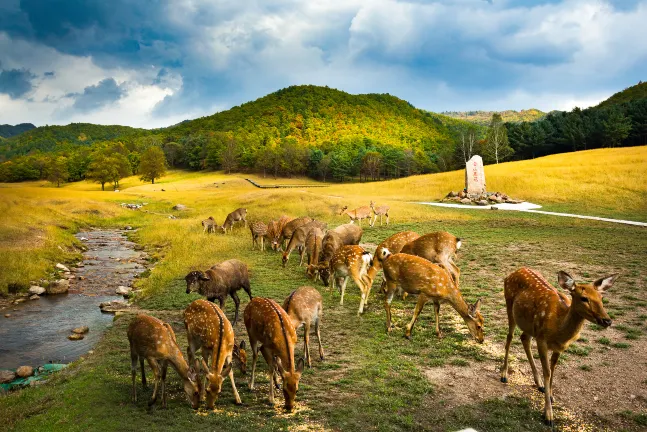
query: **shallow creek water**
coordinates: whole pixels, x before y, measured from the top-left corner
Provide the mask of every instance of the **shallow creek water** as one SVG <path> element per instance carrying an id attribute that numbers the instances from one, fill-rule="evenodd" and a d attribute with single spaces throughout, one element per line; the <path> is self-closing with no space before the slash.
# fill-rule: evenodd
<path id="1" fill-rule="evenodd" d="M 0 317 L 0 369 L 13 369 L 23 365 L 37 366 L 47 363 L 69 363 L 91 350 L 103 333 L 112 324 L 112 314 L 101 313 L 99 303 L 121 298 L 115 295 L 115 290 L 119 285 L 130 286 L 135 276 L 145 270 L 143 254 L 134 249 L 135 244 L 127 240 L 124 230 L 92 230 L 80 232 L 76 235 L 88 248 L 80 265 L 72 269 L 75 277 L 70 282 L 69 294 L 43 296 L 38 300 L 28 300 L 20 304 L 10 306 L 1 312 L 12 314 L 9 318 Z M 90 330 L 83 340 L 71 341 L 66 338 L 74 327 L 88 326 Z"/>

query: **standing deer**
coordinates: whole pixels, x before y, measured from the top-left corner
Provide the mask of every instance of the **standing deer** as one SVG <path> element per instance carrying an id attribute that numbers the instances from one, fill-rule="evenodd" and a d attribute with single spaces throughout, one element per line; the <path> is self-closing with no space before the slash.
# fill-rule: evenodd
<path id="1" fill-rule="evenodd" d="M 562 271 L 558 272 L 558 284 L 570 293 L 570 299 L 552 286 L 538 273 L 528 268 L 522 268 L 508 275 L 504 282 L 504 288 L 509 328 L 506 341 L 504 362 L 501 372 L 501 382 L 507 383 L 509 349 L 517 325 L 522 331 L 521 340 L 533 373 L 534 380 L 539 390 L 545 393 L 545 403 L 544 416 L 546 425 L 553 426 L 552 394 L 554 371 L 561 353 L 568 348 L 571 343 L 579 338 L 579 334 L 585 320 L 595 323 L 605 328 L 609 327 L 612 322 L 603 305 L 602 294 L 612 286 L 617 278 L 617 274 L 601 278 L 592 283 L 578 285 L 568 273 Z M 543 387 L 541 383 L 531 351 L 531 338 L 535 338 L 543 373 Z M 549 362 L 549 351 L 553 352 Z"/>
<path id="2" fill-rule="evenodd" d="M 387 249 L 382 249 L 381 253 L 386 283 L 385 307 L 387 316 L 387 332 L 391 332 L 391 314 L 390 305 L 395 292 L 398 287 L 410 294 L 419 294 L 418 299 L 411 322 L 406 327 L 405 336 L 410 340 L 413 327 L 419 315 L 427 302 L 432 300 L 434 304 L 437 336 L 442 338 L 439 326 L 439 315 L 441 302 L 449 303 L 463 319 L 475 340 L 481 344 L 484 340 L 483 325 L 484 321 L 480 311 L 480 299 L 473 305 L 467 304 L 456 286 L 449 273 L 439 266 L 421 257 L 402 253 L 393 254 Z"/>
<path id="3" fill-rule="evenodd" d="M 257 221 L 249 224 L 252 238 L 252 250 L 255 246 L 259 246 L 260 250 L 264 252 L 264 242 L 265 238 L 268 234 L 268 226 L 263 223 L 262 221 Z M 260 240 L 260 247 L 259 244 L 259 238 Z"/>
<path id="4" fill-rule="evenodd" d="M 247 224 L 246 219 L 247 211 L 245 208 L 240 208 L 228 214 L 221 228 L 223 233 L 226 233 L 228 228 L 233 233 L 233 226 L 235 222 L 243 221 L 246 228 Z"/>
<path id="5" fill-rule="evenodd" d="M 456 256 L 457 250 L 461 248 L 462 243 L 461 239 L 454 236 L 448 232 L 440 231 L 423 235 L 403 246 L 400 252 L 412 255 L 416 255 L 438 264 L 450 273 L 458 288 L 459 284 L 460 271 L 452 259 Z"/>
<path id="6" fill-rule="evenodd" d="M 382 227 L 382 220 L 383 216 L 386 216 L 386 224 L 389 225 L 389 211 L 390 207 L 386 205 L 380 206 L 375 207 L 375 203 L 372 201 L 370 201 L 370 207 L 373 212 L 373 218 L 371 222 L 370 221 L 370 226 L 373 227 L 378 215 L 380 216 L 380 224 Z"/>
<path id="7" fill-rule="evenodd" d="M 274 386 L 276 369 L 281 374 L 283 385 L 283 392 L 285 400 L 285 409 L 289 411 L 293 409 L 299 382 L 304 366 L 304 361 L 301 357 L 296 365 L 294 359 L 294 350 L 297 339 L 296 333 L 291 320 L 287 313 L 272 299 L 256 297 L 246 307 L 244 313 L 244 319 L 253 355 L 250 389 L 254 390 L 254 381 L 259 348 L 267 364 L 270 376 L 270 391 L 269 400 L 270 404 L 274 405 Z"/>
<path id="8" fill-rule="evenodd" d="M 306 238 L 305 247 L 305 251 L 307 255 L 307 261 L 308 267 L 317 265 L 319 261 L 319 257 L 322 247 L 322 240 L 324 236 L 324 231 L 318 228 L 313 228 L 308 234 Z M 306 268 L 306 275 L 312 279 L 315 275 L 311 275 Z"/>
<path id="9" fill-rule="evenodd" d="M 296 332 L 303 324 L 304 328 L 304 354 L 308 367 L 311 367 L 311 358 L 309 350 L 309 341 L 310 327 L 313 322 L 315 326 L 315 330 L 319 346 L 320 359 L 324 361 L 324 353 L 321 341 L 320 330 L 320 323 L 322 315 L 323 305 L 322 297 L 318 290 L 309 286 L 303 286 L 298 288 L 289 295 L 284 302 L 283 309 L 288 313 Z"/>
<path id="10" fill-rule="evenodd" d="M 212 409 L 222 389 L 222 385 L 226 376 L 230 379 L 236 404 L 242 403 L 236 388 L 232 364 L 233 359 L 237 351 L 239 363 L 242 364 L 241 356 L 246 358 L 243 341 L 237 348 L 234 338 L 234 332 L 231 324 L 219 307 L 212 303 L 205 300 L 200 299 L 191 303 L 184 311 L 184 323 L 187 331 L 188 345 L 187 351 L 189 363 L 198 371 L 201 363 L 204 370 L 209 384 L 206 388 L 206 401 L 208 409 Z M 203 360 L 199 362 L 196 356 L 197 349 L 201 349 Z M 202 380 L 198 380 L 200 394 L 203 387 Z"/>
<path id="11" fill-rule="evenodd" d="M 287 241 L 290 240 L 295 230 L 301 226 L 314 221 L 314 219 L 309 217 L 298 217 L 300 218 L 289 220 L 291 221 L 286 222 L 279 232 L 277 234 L 275 238 L 271 239 L 272 243 L 273 250 L 281 250 L 285 249 Z"/>
<path id="12" fill-rule="evenodd" d="M 353 210 L 348 210 L 348 205 L 341 208 L 339 215 L 347 214 L 349 216 L 351 225 L 354 221 L 358 221 L 358 222 L 361 227 L 361 221 L 364 219 L 369 219 L 370 224 L 371 212 L 370 207 L 365 206 L 359 207 Z"/>
<path id="13" fill-rule="evenodd" d="M 300 226 L 294 231 L 292 235 L 285 251 L 282 256 L 282 264 L 284 268 L 289 260 L 290 253 L 295 249 L 299 250 L 300 258 L 300 267 L 303 263 L 303 259 L 305 251 L 305 245 L 307 237 L 310 231 L 316 228 L 322 230 L 326 228 L 326 224 L 315 220 Z"/>
<path id="14" fill-rule="evenodd" d="M 371 286 L 370 281 L 367 275 L 367 270 L 370 265 L 373 258 L 372 255 L 361 247 L 356 245 L 343 246 L 335 252 L 329 266 L 329 271 L 320 273 L 322 280 L 327 287 L 332 277 L 332 287 L 335 288 L 335 281 L 340 285 L 340 295 L 341 293 L 340 305 L 343 305 L 343 301 L 346 285 L 351 277 L 360 290 L 361 294 L 361 298 L 358 315 L 362 313 L 365 303 L 367 304 Z"/>
<path id="15" fill-rule="evenodd" d="M 344 245 L 358 245 L 361 240 L 363 232 L 362 228 L 353 224 L 345 224 L 339 226 L 334 229 L 327 232 L 323 238 L 321 247 L 320 260 L 319 264 L 308 265 L 306 273 L 309 278 L 313 279 L 317 273 L 328 272 L 330 261 L 337 250 Z"/>
<path id="16" fill-rule="evenodd" d="M 393 254 L 399 253 L 404 245 L 420 237 L 420 235 L 412 231 L 405 231 L 394 234 L 386 239 L 381 243 L 380 243 L 376 249 L 372 266 L 368 269 L 368 275 L 372 284 L 377 274 L 382 268 L 382 257 L 381 251 L 386 248 Z"/>
<path id="17" fill-rule="evenodd" d="M 146 380 L 144 366 L 144 359 L 146 359 L 153 371 L 155 382 L 152 398 L 148 403 L 150 407 L 156 402 L 161 382 L 162 406 L 166 409 L 166 392 L 165 383 L 167 368 L 169 363 L 182 379 L 184 390 L 193 408 L 198 409 L 200 402 L 200 393 L 195 372 L 189 366 L 184 358 L 176 340 L 174 332 L 170 325 L 149 315 L 139 314 L 131 322 L 127 331 L 127 336 L 130 343 L 132 383 L 132 402 L 137 403 L 136 378 L 138 360 L 141 366 L 142 384 L 146 389 Z"/>

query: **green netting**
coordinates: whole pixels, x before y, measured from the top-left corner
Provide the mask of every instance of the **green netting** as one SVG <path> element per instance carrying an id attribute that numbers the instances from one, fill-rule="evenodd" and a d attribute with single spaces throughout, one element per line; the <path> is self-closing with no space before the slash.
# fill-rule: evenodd
<path id="1" fill-rule="evenodd" d="M 53 373 L 61 370 L 67 366 L 67 364 L 46 364 L 34 370 L 34 375 L 30 377 L 24 378 L 18 378 L 8 383 L 0 384 L 0 388 L 5 391 L 8 391 L 23 387 L 29 386 L 31 382 L 40 380 L 44 379 L 48 376 Z"/>

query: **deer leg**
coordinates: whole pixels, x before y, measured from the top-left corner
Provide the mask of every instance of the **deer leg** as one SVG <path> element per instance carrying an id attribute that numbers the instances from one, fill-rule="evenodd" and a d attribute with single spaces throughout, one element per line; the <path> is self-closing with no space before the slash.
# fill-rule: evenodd
<path id="1" fill-rule="evenodd" d="M 261 251 L 262 251 L 266 250 L 264 248 L 264 236 L 261 236 L 260 241 L 261 239 Z"/>
<path id="2" fill-rule="evenodd" d="M 274 359 L 270 351 L 266 347 L 262 346 L 261 349 L 262 354 L 268 366 L 269 372 L 269 386 L 270 390 L 269 401 L 271 405 L 274 405 L 274 396 L 275 374 L 275 368 Z"/>
<path id="3" fill-rule="evenodd" d="M 304 324 L 304 357 L 306 360 L 307 364 L 310 369 L 311 366 L 311 360 L 309 350 L 309 343 L 310 325 L 310 321 L 306 321 Z"/>
<path id="4" fill-rule="evenodd" d="M 442 339 L 442 335 L 439 326 L 439 325 L 440 303 L 438 301 L 434 301 L 434 307 L 435 317 L 436 329 L 437 337 Z"/>
<path id="5" fill-rule="evenodd" d="M 147 386 L 147 384 L 144 366 L 144 359 L 145 358 L 141 357 L 139 359 L 141 371 L 142 379 L 142 385 L 145 390 Z"/>
<path id="6" fill-rule="evenodd" d="M 132 386 L 132 394 L 131 396 L 133 404 L 137 402 L 136 380 L 137 366 L 138 358 L 137 354 L 136 354 L 131 351 L 131 364 Z M 143 373 L 142 376 L 143 378 Z"/>
<path id="7" fill-rule="evenodd" d="M 162 406 L 165 410 L 167 408 L 165 383 L 168 365 L 168 364 L 165 360 L 162 364 L 161 382 L 162 402 Z"/>
<path id="8" fill-rule="evenodd" d="M 254 381 L 256 368 L 256 364 L 258 359 L 258 349 L 259 351 L 258 342 L 256 341 L 252 341 L 250 338 L 250 348 L 251 346 L 253 356 L 252 361 L 252 367 L 251 378 L 249 386 L 250 390 L 254 390 Z"/>
<path id="9" fill-rule="evenodd" d="M 360 289 L 361 297 L 360 304 L 358 312 L 358 316 L 359 315 L 363 312 L 364 306 L 367 300 L 367 290 L 363 281 L 362 279 L 355 276 L 354 275 L 353 279 L 355 283 L 358 287 Z"/>
<path id="10" fill-rule="evenodd" d="M 320 329 L 320 316 L 317 316 L 315 323 L 315 330 L 318 342 L 319 348 L 320 358 L 323 362 L 324 358 L 324 353 L 321 340 Z M 318 313 L 321 314 L 321 311 Z"/>
<path id="11" fill-rule="evenodd" d="M 531 336 L 526 333 L 522 333 L 521 338 L 522 343 L 525 351 L 532 370 L 534 380 L 540 392 L 544 392 L 545 391 L 544 387 L 540 383 L 539 376 L 537 370 L 536 364 L 531 351 Z"/>
<path id="12" fill-rule="evenodd" d="M 300 265 L 300 268 L 303 264 L 305 252 L 305 248 L 304 247 L 299 249 L 300 259 L 299 267 Z"/>
<path id="13" fill-rule="evenodd" d="M 235 315 L 233 325 L 235 326 L 237 322 L 239 309 L 240 304 L 240 300 L 238 296 L 237 295 L 236 291 L 231 291 L 230 294 L 235 304 Z"/>
<path id="14" fill-rule="evenodd" d="M 160 368 L 156 360 L 152 358 L 147 358 L 148 362 L 153 372 L 155 382 L 152 396 L 148 404 L 149 407 L 155 403 L 157 399 L 159 382 L 161 377 Z"/>
<path id="15" fill-rule="evenodd" d="M 348 281 L 349 277 L 347 276 L 345 276 L 340 288 L 341 292 L 341 296 L 340 305 L 343 305 L 343 302 L 346 285 Z"/>
<path id="16" fill-rule="evenodd" d="M 391 312 L 390 305 L 392 301 L 396 287 L 396 284 L 387 282 L 386 285 L 386 290 L 384 303 L 386 314 L 387 319 L 386 323 L 386 327 L 387 333 L 390 333 L 392 329 L 391 326 Z"/>
<path id="17" fill-rule="evenodd" d="M 505 351 L 504 362 L 501 371 L 501 377 L 500 379 L 502 383 L 507 383 L 509 351 L 514 334 L 516 323 L 512 314 L 511 308 L 511 304 L 507 307 L 508 313 L 508 320 L 509 328 L 505 346 Z"/>
<path id="18" fill-rule="evenodd" d="M 551 402 L 554 403 L 554 398 L 552 394 L 553 389 L 553 385 L 554 371 L 559 358 L 561 354 L 560 352 L 554 351 L 552 354 L 550 361 L 551 380 L 550 381 L 551 398 Z"/>
<path id="19" fill-rule="evenodd" d="M 419 315 L 423 309 L 425 304 L 428 302 L 429 298 L 422 293 L 419 296 L 418 301 L 414 310 L 413 317 L 410 323 L 406 326 L 405 335 L 406 339 L 411 339 L 411 332 L 414 325 Z"/>
<path id="20" fill-rule="evenodd" d="M 545 390 L 545 411 L 544 409 L 545 424 L 549 426 L 554 426 L 551 396 L 552 391 L 551 386 L 551 368 L 548 357 L 548 350 L 546 342 L 542 340 L 537 340 L 537 346 L 542 367 Z"/>
<path id="21" fill-rule="evenodd" d="M 238 392 L 235 383 L 233 366 L 230 370 L 228 375 L 231 382 L 232 387 L 232 391 L 235 399 L 235 403 L 240 406 L 242 403 L 241 399 Z M 233 359 L 229 359 L 230 362 Z"/>

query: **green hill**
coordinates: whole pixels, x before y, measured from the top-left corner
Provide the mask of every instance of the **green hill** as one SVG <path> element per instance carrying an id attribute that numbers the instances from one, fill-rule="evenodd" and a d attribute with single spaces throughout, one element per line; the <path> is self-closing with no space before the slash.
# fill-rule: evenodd
<path id="1" fill-rule="evenodd" d="M 15 136 L 32 129 L 36 128 L 36 126 L 30 123 L 23 123 L 14 126 L 6 124 L 0 126 L 0 137 L 5 138 L 9 138 Z"/>
<path id="2" fill-rule="evenodd" d="M 530 109 L 518 111 L 511 110 L 501 111 L 450 111 L 442 112 L 443 115 L 462 120 L 471 122 L 485 126 L 489 124 L 494 113 L 498 113 L 501 115 L 504 122 L 509 122 L 513 123 L 520 122 L 530 122 L 539 120 L 545 117 L 546 113 L 536 109 Z"/>
<path id="3" fill-rule="evenodd" d="M 641 82 L 613 95 L 606 100 L 600 103 L 598 107 L 602 108 L 606 108 L 610 107 L 614 105 L 619 105 L 624 103 L 647 98 L 647 82 Z"/>

